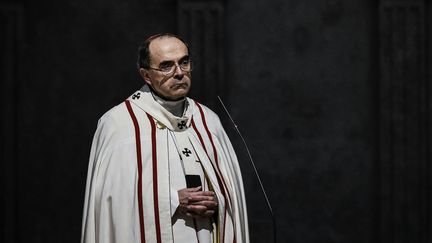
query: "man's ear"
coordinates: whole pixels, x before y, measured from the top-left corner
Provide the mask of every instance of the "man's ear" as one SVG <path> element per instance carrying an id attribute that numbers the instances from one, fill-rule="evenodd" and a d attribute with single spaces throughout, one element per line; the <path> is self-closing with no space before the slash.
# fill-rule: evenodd
<path id="1" fill-rule="evenodd" d="M 151 85 L 151 78 L 150 78 L 148 70 L 144 69 L 145 68 L 140 68 L 139 71 L 140 76 L 142 77 L 145 82 L 149 85 Z"/>

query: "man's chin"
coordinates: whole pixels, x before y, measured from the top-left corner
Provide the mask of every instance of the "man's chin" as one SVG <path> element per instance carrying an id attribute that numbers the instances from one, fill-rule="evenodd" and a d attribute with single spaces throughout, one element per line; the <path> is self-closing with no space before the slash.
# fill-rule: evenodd
<path id="1" fill-rule="evenodd" d="M 173 100 L 179 100 L 183 99 L 187 96 L 188 92 L 184 91 L 186 92 L 182 92 L 177 94 L 173 96 Z"/>
<path id="2" fill-rule="evenodd" d="M 169 96 L 165 97 L 161 97 L 167 100 L 173 101 L 177 101 L 183 99 L 187 96 L 189 89 L 177 89 L 176 91 L 170 94 L 166 94 Z"/>
<path id="3" fill-rule="evenodd" d="M 173 93 L 172 92 L 173 96 L 182 97 L 182 98 L 186 97 L 189 92 L 190 89 L 188 84 L 183 84 L 185 85 L 181 85 L 177 87 L 173 87 L 172 89 Z"/>

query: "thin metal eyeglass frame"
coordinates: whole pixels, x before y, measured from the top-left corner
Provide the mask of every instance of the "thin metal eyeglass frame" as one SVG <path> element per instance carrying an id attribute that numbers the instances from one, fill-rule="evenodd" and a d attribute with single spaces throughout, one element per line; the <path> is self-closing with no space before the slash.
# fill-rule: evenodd
<path id="1" fill-rule="evenodd" d="M 191 72 L 193 68 L 193 62 L 191 61 L 189 61 L 189 70 L 185 70 L 182 68 L 180 64 L 174 62 L 174 69 L 168 72 L 166 72 L 161 69 L 150 67 L 147 68 L 150 69 L 155 70 L 160 72 L 166 76 L 169 76 L 176 72 L 175 71 L 178 67 L 181 71 L 186 72 Z"/>

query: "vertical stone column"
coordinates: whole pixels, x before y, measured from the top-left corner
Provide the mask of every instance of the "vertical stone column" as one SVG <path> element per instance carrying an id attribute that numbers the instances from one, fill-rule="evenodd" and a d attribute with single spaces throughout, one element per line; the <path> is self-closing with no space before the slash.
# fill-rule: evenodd
<path id="1" fill-rule="evenodd" d="M 182 36 L 192 49 L 191 57 L 194 62 L 194 71 L 192 72 L 193 80 L 191 96 L 204 103 L 213 107 L 216 103 L 216 95 L 224 93 L 226 87 L 225 83 L 224 52 L 224 1 L 220 0 L 178 0 L 178 31 L 180 36 Z"/>
<path id="2" fill-rule="evenodd" d="M 390 243 L 409 242 L 424 243 L 431 242 L 431 203 L 430 129 L 429 111 L 430 107 L 430 93 L 426 70 L 427 53 L 426 46 L 427 37 L 426 32 L 426 0 L 381 0 L 379 9 L 380 19 L 380 83 L 379 87 L 380 119 L 380 191 L 380 243 Z"/>
<path id="3" fill-rule="evenodd" d="M 1 223 L 0 242 L 11 243 L 16 242 L 16 191 L 17 173 L 16 169 L 17 159 L 17 106 L 18 80 L 18 65 L 19 47 L 21 28 L 22 11 L 21 8 L 15 5 L 0 5 L 0 94 L 1 101 L 0 105 L 1 119 L 0 135 L 1 143 L 0 153 L 1 157 L 0 168 L 0 193 L 1 197 L 0 206 L 0 219 Z"/>

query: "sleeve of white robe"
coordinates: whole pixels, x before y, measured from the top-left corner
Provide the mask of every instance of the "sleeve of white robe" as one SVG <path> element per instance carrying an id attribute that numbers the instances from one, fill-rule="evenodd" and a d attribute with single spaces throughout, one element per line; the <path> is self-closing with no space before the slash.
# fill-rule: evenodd
<path id="1" fill-rule="evenodd" d="M 236 228 L 237 242 L 249 243 L 249 237 L 248 220 L 244 187 L 240 168 L 238 160 L 236 154 L 228 136 L 227 135 L 222 125 L 218 116 L 212 111 L 208 109 L 209 124 L 210 131 L 218 138 L 218 142 L 222 149 L 223 150 L 218 152 L 223 156 L 224 156 L 227 163 L 225 167 L 227 171 L 226 175 L 230 176 L 229 180 L 233 183 L 230 184 L 234 187 L 232 189 L 235 193 L 235 197 L 232 198 L 234 204 L 237 211 L 234 215 L 236 223 Z"/>
<path id="2" fill-rule="evenodd" d="M 229 156 L 231 161 L 236 161 L 230 164 L 229 168 L 232 174 L 237 175 L 231 180 L 236 180 L 236 182 L 232 184 L 236 186 L 235 190 L 237 194 L 234 198 L 235 204 L 237 205 L 237 209 L 241 212 L 235 215 L 237 216 L 236 221 L 237 221 L 236 228 L 237 235 L 242 237 L 237 238 L 238 242 L 249 242 L 248 220 L 246 206 L 246 202 L 243 182 L 241 173 L 237 158 L 232 145 L 225 131 L 220 129 L 219 139 L 222 139 L 221 144 L 224 151 L 224 156 Z"/>
<path id="3" fill-rule="evenodd" d="M 95 187 L 96 187 L 97 177 L 99 171 L 100 157 L 104 157 L 102 155 L 104 138 L 107 136 L 108 132 L 104 127 L 101 117 L 98 124 L 93 140 L 90 154 L 87 177 L 85 197 L 84 206 L 82 226 L 81 243 L 98 243 L 98 237 L 97 230 L 99 227 L 97 217 L 98 219 L 97 213 L 98 215 L 96 204 L 97 199 Z"/>
<path id="4" fill-rule="evenodd" d="M 99 121 L 97 129 L 94 136 L 90 155 L 85 197 L 82 228 L 81 243 L 111 243 L 134 242 L 136 237 L 135 230 L 137 223 L 137 219 L 135 207 L 136 196 L 135 190 L 136 171 L 135 167 L 136 155 L 134 143 L 135 141 L 134 137 L 121 131 L 125 125 L 108 115 L 104 115 Z"/>

